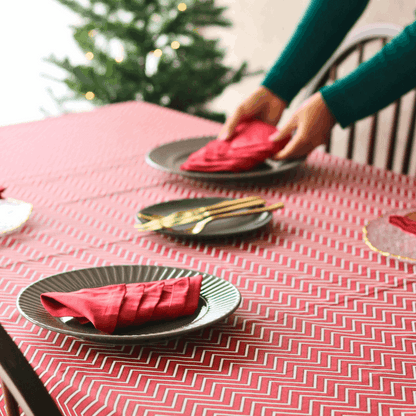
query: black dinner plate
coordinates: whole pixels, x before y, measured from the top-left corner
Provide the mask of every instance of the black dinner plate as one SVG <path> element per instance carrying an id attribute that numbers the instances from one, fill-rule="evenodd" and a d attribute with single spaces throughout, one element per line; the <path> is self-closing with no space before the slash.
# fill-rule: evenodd
<path id="1" fill-rule="evenodd" d="M 213 324 L 224 319 L 237 309 L 241 301 L 241 295 L 237 288 L 229 282 L 213 275 L 197 271 L 172 267 L 139 265 L 115 265 L 75 270 L 50 276 L 34 283 L 25 288 L 19 295 L 17 301 L 17 307 L 22 316 L 38 326 L 57 332 L 98 343 L 121 344 L 138 344 L 144 341 L 151 341 L 180 336 Z M 139 326 L 124 328 L 112 334 L 106 334 L 96 329 L 90 324 L 83 325 L 73 318 L 56 318 L 49 314 L 40 302 L 40 294 L 50 292 L 68 292 L 110 285 L 146 282 L 196 275 L 203 275 L 199 304 L 196 312 L 192 315 L 183 317 L 170 321 L 157 321 Z"/>
<path id="2" fill-rule="evenodd" d="M 218 181 L 222 182 L 227 181 L 249 181 L 267 178 L 282 174 L 296 168 L 304 162 L 305 158 L 283 161 L 276 161 L 268 159 L 262 164 L 249 171 L 235 173 L 233 172 L 198 172 L 181 170 L 180 166 L 186 161 L 190 154 L 200 149 L 216 138 L 215 136 L 205 136 L 203 137 L 189 138 L 164 144 L 150 151 L 146 156 L 146 161 L 150 166 L 163 171 L 201 180 Z"/>
<path id="3" fill-rule="evenodd" d="M 273 216 L 269 211 L 263 213 L 248 215 L 232 218 L 221 219 L 210 222 L 205 227 L 200 233 L 195 235 L 186 233 L 186 229 L 190 227 L 194 224 L 188 224 L 175 227 L 172 229 L 163 229 L 156 231 L 164 234 L 189 238 L 208 238 L 227 237 L 252 232 L 265 226 L 272 220 Z M 174 212 L 212 205 L 226 200 L 230 200 L 230 198 L 209 197 L 205 198 L 184 199 L 165 202 L 150 206 L 143 209 L 138 212 L 147 215 L 158 215 L 165 216 Z M 137 219 L 142 223 L 148 222 L 136 214 Z"/>

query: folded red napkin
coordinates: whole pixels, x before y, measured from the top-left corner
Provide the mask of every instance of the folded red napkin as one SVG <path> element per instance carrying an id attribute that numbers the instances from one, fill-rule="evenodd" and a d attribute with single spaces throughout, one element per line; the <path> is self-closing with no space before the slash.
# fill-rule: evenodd
<path id="1" fill-rule="evenodd" d="M 287 144 L 291 137 L 289 136 L 283 140 L 276 142 L 269 140 L 269 136 L 277 132 L 277 128 L 259 120 L 251 120 L 239 124 L 233 136 L 228 141 L 216 140 L 212 141 L 202 148 L 190 155 L 180 168 L 182 170 L 210 172 L 226 171 L 237 172 L 249 170 L 262 163 L 268 158 L 281 150 Z"/>
<path id="2" fill-rule="evenodd" d="M 46 310 L 55 317 L 73 317 L 78 319 L 81 324 L 90 322 L 99 330 L 111 334 L 117 328 L 140 325 L 149 321 L 162 320 L 171 320 L 179 317 L 193 314 L 198 306 L 202 280 L 202 275 L 178 278 L 151 282 L 127 284 L 119 284 L 81 290 L 67 293 L 57 292 L 45 293 L 41 295 L 41 301 Z"/>
<path id="3" fill-rule="evenodd" d="M 389 223 L 400 228 L 401 229 L 406 232 L 416 235 L 416 212 L 412 212 L 404 216 L 398 215 L 390 215 L 389 218 Z"/>

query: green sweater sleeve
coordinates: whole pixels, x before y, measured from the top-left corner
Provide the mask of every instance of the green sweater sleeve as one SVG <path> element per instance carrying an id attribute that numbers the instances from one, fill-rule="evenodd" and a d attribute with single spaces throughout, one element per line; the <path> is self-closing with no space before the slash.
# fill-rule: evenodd
<path id="1" fill-rule="evenodd" d="M 306 84 L 319 70 L 329 58 L 340 44 L 345 36 L 367 6 L 369 0 L 312 0 L 291 38 L 278 59 L 267 74 L 262 84 L 278 96 L 289 103 Z"/>
<path id="2" fill-rule="evenodd" d="M 409 25 L 397 36 L 385 45 L 383 49 L 370 59 L 363 63 L 347 76 L 340 79 L 330 86 L 323 87 L 320 91 L 329 108 L 341 126 L 345 127 L 355 121 L 363 118 L 387 106 L 416 86 L 416 20 L 413 24 Z"/>

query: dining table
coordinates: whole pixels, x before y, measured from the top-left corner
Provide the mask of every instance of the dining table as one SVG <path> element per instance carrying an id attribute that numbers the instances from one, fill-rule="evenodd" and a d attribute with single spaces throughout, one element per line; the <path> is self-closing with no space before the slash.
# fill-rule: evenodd
<path id="1" fill-rule="evenodd" d="M 30 218 L 16 231 L 0 237 L 0 322 L 20 349 L 64 415 L 229 416 L 311 415 L 316 416 L 416 416 L 416 262 L 374 249 L 364 240 L 366 225 L 389 212 L 416 206 L 416 178 L 355 162 L 316 149 L 303 162 L 283 174 L 251 180 L 206 180 L 156 168 L 147 160 L 149 152 L 165 144 L 199 137 L 216 137 L 222 124 L 140 100 L 99 106 L 91 111 L 70 113 L 37 121 L 0 127 L 1 160 L 0 185 L 5 188 L 2 196 L 30 203 L 33 207 Z M 126 343 L 113 343 L 107 338 L 98 342 L 40 326 L 23 316 L 18 306 L 19 297 L 28 287 L 52 276 L 84 269 L 112 267 L 120 265 L 154 266 L 187 269 L 216 277 L 236 289 L 241 297 L 238 306 L 222 319 L 184 333 Z M 212 238 L 196 238 L 136 229 L 138 211 L 167 202 L 203 198 L 240 198 L 258 195 L 270 204 L 283 202 L 284 208 L 272 212 L 270 221 L 248 233 L 222 234 Z M 5 416 L 4 397 L 0 395 L 0 413 Z"/>

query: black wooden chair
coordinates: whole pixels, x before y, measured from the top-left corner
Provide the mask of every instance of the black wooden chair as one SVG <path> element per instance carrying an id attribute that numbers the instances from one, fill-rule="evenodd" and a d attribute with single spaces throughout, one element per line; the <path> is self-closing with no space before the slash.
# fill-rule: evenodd
<path id="1" fill-rule="evenodd" d="M 365 119 L 348 126 L 346 133 L 347 137 L 337 142 L 339 148 L 346 142 L 345 151 L 338 155 L 370 165 L 374 165 L 406 174 L 410 174 L 412 150 L 415 134 L 416 110 L 416 90 L 400 98 L 386 110 L 381 110 Z M 302 101 L 312 95 L 322 87 L 332 83 L 338 78 L 346 75 L 357 66 L 369 58 L 368 51 L 372 56 L 394 37 L 400 33 L 403 28 L 390 24 L 373 24 L 351 32 L 322 69 L 310 82 L 307 86 L 302 97 Z M 326 152 L 335 153 L 333 138 L 336 127 L 333 132 L 329 141 L 326 146 Z M 360 125 L 365 126 L 364 133 L 359 132 Z M 382 120 L 383 125 L 379 127 Z M 342 132 L 340 127 L 338 133 Z M 384 112 L 389 110 L 389 114 Z"/>
<path id="2" fill-rule="evenodd" d="M 0 324 L 0 376 L 7 416 L 16 416 L 20 415 L 19 406 L 26 416 L 62 416 L 60 410 L 35 372 L 22 353 L 2 326 Z"/>

